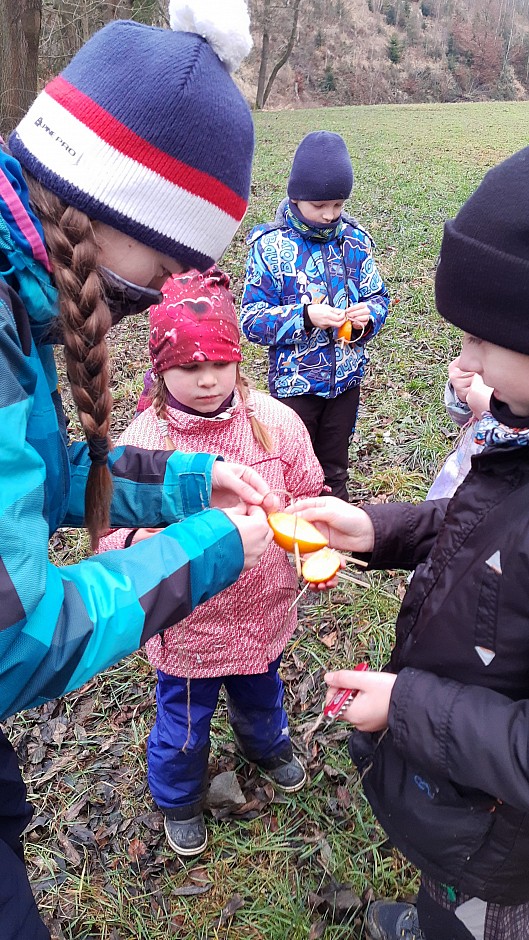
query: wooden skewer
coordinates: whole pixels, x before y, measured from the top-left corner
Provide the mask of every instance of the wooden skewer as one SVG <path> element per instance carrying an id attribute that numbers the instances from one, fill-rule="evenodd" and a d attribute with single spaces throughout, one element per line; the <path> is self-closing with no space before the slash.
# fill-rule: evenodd
<path id="1" fill-rule="evenodd" d="M 365 561 L 352 556 L 349 556 L 347 563 L 347 564 L 352 563 L 358 566 L 363 567 L 368 567 L 368 562 Z"/>

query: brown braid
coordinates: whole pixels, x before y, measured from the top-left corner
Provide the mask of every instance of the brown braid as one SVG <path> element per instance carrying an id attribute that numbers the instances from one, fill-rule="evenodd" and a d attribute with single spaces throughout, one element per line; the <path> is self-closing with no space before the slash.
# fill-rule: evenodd
<path id="1" fill-rule="evenodd" d="M 271 434 L 267 428 L 249 409 L 247 404 L 250 391 L 250 381 L 241 373 L 239 363 L 237 366 L 236 385 L 249 418 L 255 440 L 267 453 L 271 453 L 275 450 Z M 157 417 L 163 421 L 167 419 L 167 388 L 162 374 L 156 376 L 150 394 Z M 170 437 L 165 437 L 165 445 L 167 449 L 175 449 Z"/>
<path id="2" fill-rule="evenodd" d="M 67 205 L 27 173 L 31 202 L 43 226 L 54 277 L 59 294 L 59 310 L 63 333 L 65 356 L 68 377 L 82 426 L 89 446 L 91 462 L 85 493 L 85 523 L 90 533 L 92 548 L 96 548 L 99 537 L 109 526 L 109 510 L 112 493 L 112 479 L 106 458 L 112 446 L 109 434 L 112 399 L 109 389 L 109 359 L 105 336 L 111 325 L 111 314 L 105 301 L 101 280 L 97 271 L 98 247 L 91 220 L 84 213 Z"/>

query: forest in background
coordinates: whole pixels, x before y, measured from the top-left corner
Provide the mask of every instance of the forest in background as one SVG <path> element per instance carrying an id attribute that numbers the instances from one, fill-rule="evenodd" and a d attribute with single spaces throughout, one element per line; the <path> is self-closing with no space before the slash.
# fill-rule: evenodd
<path id="1" fill-rule="evenodd" d="M 451 102 L 487 100 L 521 100 L 529 97 L 529 0 L 249 0 L 254 48 L 236 77 L 250 103 L 256 108 L 283 109 L 361 104 Z M 153 25 L 167 25 L 167 0 L 0 0 L 0 130 L 4 135 L 16 124 L 41 85 L 60 71 L 83 42 L 103 24 L 114 18 L 133 18 Z"/>

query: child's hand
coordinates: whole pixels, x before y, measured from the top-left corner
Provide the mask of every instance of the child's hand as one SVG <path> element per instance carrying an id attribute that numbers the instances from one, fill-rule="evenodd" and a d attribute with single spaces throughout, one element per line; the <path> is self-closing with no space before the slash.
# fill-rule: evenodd
<path id="1" fill-rule="evenodd" d="M 361 302 L 348 307 L 345 312 L 346 318 L 350 320 L 354 329 L 361 329 L 367 326 L 371 318 L 371 314 L 368 306 L 365 302 Z"/>
<path id="2" fill-rule="evenodd" d="M 322 534 L 328 539 L 330 547 L 345 551 L 360 552 L 372 552 L 374 545 L 374 531 L 372 523 L 368 515 L 363 511 L 335 497 L 319 497 L 310 499 L 299 500 L 289 506 L 285 507 L 285 512 L 295 512 L 308 521 L 313 522 Z"/>
<path id="3" fill-rule="evenodd" d="M 397 677 L 395 674 L 383 672 L 341 670 L 325 674 L 324 680 L 329 686 L 326 700 L 328 703 L 340 688 L 356 689 L 358 693 L 344 711 L 340 717 L 352 723 L 362 731 L 374 732 L 384 730 L 387 726 L 390 701 L 392 690 Z"/>
<path id="4" fill-rule="evenodd" d="M 477 374 L 473 372 L 464 372 L 459 367 L 459 357 L 456 357 L 453 361 L 449 363 L 448 370 L 449 379 L 460 402 L 467 402 L 467 396 L 471 386 L 474 376 Z"/>
<path id="5" fill-rule="evenodd" d="M 216 508 L 237 507 L 245 512 L 245 507 L 249 505 L 261 506 L 267 513 L 279 509 L 280 502 L 279 497 L 271 492 L 270 487 L 257 471 L 242 465 L 217 460 L 213 465 L 212 476 L 212 492 L 210 506 Z"/>
<path id="6" fill-rule="evenodd" d="M 338 328 L 346 321 L 346 311 L 323 303 L 321 304 L 309 304 L 306 309 L 309 318 L 314 326 L 321 329 Z"/>
<path id="7" fill-rule="evenodd" d="M 259 506 L 249 506 L 247 514 L 238 509 L 229 509 L 223 510 L 237 528 L 242 542 L 244 554 L 244 563 L 243 570 L 247 570 L 253 567 L 260 561 L 261 557 L 273 538 L 273 531 L 268 523 L 266 514 Z"/>
<path id="8" fill-rule="evenodd" d="M 481 376 L 475 373 L 468 391 L 466 401 L 476 419 L 480 420 L 484 412 L 490 410 L 490 399 L 493 389 L 485 384 Z"/>

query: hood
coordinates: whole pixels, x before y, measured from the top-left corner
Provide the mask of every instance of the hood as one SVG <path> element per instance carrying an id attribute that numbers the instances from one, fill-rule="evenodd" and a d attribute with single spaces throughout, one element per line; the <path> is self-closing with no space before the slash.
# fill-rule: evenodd
<path id="1" fill-rule="evenodd" d="M 26 307 L 35 335 L 41 332 L 58 316 L 57 291 L 51 280 L 51 268 L 44 241 L 44 234 L 40 223 L 30 207 L 28 190 L 19 162 L 0 146 L 0 276 L 14 289 Z"/>
<path id="2" fill-rule="evenodd" d="M 246 239 L 246 244 L 251 244 L 267 232 L 280 228 L 289 226 L 285 215 L 289 202 L 288 196 L 281 200 L 277 208 L 274 220 L 273 222 L 262 223 L 256 226 L 251 230 Z M 341 214 L 341 219 L 343 223 L 350 225 L 354 228 L 359 228 L 363 231 L 365 231 L 359 224 L 355 218 L 343 210 Z"/>

